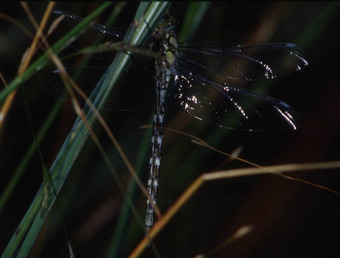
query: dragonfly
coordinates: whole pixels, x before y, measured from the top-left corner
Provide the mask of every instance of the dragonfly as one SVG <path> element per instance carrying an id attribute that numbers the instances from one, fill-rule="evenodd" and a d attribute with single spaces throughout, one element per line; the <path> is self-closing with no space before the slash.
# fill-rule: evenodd
<path id="1" fill-rule="evenodd" d="M 175 18 L 169 17 L 161 22 L 152 33 L 151 50 L 159 55 L 154 61 L 155 73 L 155 90 L 156 94 L 151 141 L 151 153 L 149 161 L 149 169 L 147 184 L 147 189 L 149 196 L 146 206 L 145 228 L 148 232 L 154 224 L 154 207 L 157 205 L 165 119 L 166 115 L 166 96 L 169 90 L 177 104 L 194 118 L 223 128 L 250 131 L 292 131 L 297 129 L 297 115 L 295 110 L 286 103 L 277 99 L 239 86 L 253 81 L 274 79 L 287 73 L 301 70 L 309 64 L 306 58 L 301 54 L 301 50 L 293 43 L 268 43 L 253 45 L 238 45 L 231 48 L 227 48 L 216 45 L 204 46 L 198 46 L 177 42 L 175 29 L 176 23 Z M 91 26 L 99 32 L 120 39 L 125 35 L 121 30 L 112 30 L 100 24 L 95 24 Z M 56 14 L 61 14 L 70 19 L 81 21 L 82 18 L 64 11 L 55 11 Z"/>

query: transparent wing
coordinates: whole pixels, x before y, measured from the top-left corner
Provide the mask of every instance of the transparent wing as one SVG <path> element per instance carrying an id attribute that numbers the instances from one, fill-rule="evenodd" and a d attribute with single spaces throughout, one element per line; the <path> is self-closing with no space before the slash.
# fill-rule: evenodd
<path id="1" fill-rule="evenodd" d="M 114 39 L 123 39 L 124 36 L 126 32 L 120 29 L 116 29 L 109 28 L 106 26 L 96 23 L 92 23 L 91 22 L 90 27 L 99 32 L 102 34 L 110 36 Z M 60 10 L 54 10 L 53 13 L 57 15 L 62 15 L 69 21 L 73 21 L 74 23 L 78 23 L 82 21 L 84 18 L 68 12 Z"/>
<path id="2" fill-rule="evenodd" d="M 234 48 L 223 48 L 215 46 L 209 47 L 189 47 L 183 46 L 179 48 L 179 54 L 175 65 L 191 70 L 195 73 L 201 74 L 218 82 L 234 84 L 242 84 L 249 81 L 275 78 L 284 74 L 300 70 L 309 64 L 295 45 L 290 43 L 269 43 L 258 45 L 240 45 Z"/>
<path id="3" fill-rule="evenodd" d="M 225 84 L 223 85 L 215 82 L 202 75 L 195 73 L 182 67 L 177 72 L 174 82 L 175 97 L 180 106 L 192 116 L 200 120 L 213 123 L 218 126 L 233 129 L 253 131 L 290 131 L 297 129 L 296 113 L 289 105 L 277 99 L 250 91 Z"/>

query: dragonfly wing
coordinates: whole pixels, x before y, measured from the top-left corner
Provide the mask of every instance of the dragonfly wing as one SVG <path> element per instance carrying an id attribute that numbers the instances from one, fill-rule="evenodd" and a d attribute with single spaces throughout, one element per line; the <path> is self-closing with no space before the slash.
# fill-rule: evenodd
<path id="1" fill-rule="evenodd" d="M 112 40 L 113 39 L 118 39 L 122 40 L 125 34 L 125 32 L 124 30 L 115 28 L 116 29 L 109 28 L 106 26 L 96 23 L 91 23 L 89 26 L 93 29 L 99 32 L 104 35 L 110 36 Z M 73 21 L 74 24 L 76 24 L 84 20 L 84 18 L 68 12 L 60 10 L 55 10 L 52 12 L 56 15 L 63 15 L 66 20 L 69 21 Z"/>
<path id="2" fill-rule="evenodd" d="M 200 74 L 194 73 L 182 67 L 177 73 L 174 80 L 174 85 L 175 97 L 180 106 L 188 113 L 192 116 L 200 120 L 213 123 L 218 126 L 226 128 L 251 131 L 291 131 L 297 129 L 296 112 L 289 105 L 277 99 L 247 90 L 231 86 L 228 84 L 220 84 Z"/>
<path id="3" fill-rule="evenodd" d="M 267 43 L 258 45 L 240 45 L 234 48 L 223 48 L 215 46 L 209 47 L 180 47 L 177 62 L 178 65 L 188 69 L 190 68 L 193 72 L 199 73 L 218 82 L 234 84 L 240 84 L 251 81 L 265 79 L 271 79 L 289 73 L 300 70 L 304 67 L 308 65 L 308 63 L 299 50 L 294 44 L 288 43 Z"/>

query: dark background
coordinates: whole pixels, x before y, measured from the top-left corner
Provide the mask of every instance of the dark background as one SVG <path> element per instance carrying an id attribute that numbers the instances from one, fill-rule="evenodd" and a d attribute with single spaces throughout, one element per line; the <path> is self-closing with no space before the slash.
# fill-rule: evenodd
<path id="1" fill-rule="evenodd" d="M 199 137 L 220 150 L 229 153 L 242 145 L 240 157 L 262 165 L 324 162 L 338 160 L 340 151 L 340 133 L 339 34 L 339 5 L 335 2 L 217 2 L 211 4 L 197 31 L 191 41 L 196 42 L 209 41 L 228 46 L 269 42 L 292 42 L 302 48 L 311 64 L 305 70 L 282 77 L 272 82 L 269 94 L 286 102 L 296 109 L 300 117 L 300 127 L 295 132 L 279 133 L 268 132 L 258 133 L 232 131 L 203 125 L 188 116 L 176 116 L 175 112 L 168 115 L 167 127 L 184 131 Z M 261 175 L 208 182 L 199 190 L 155 239 L 155 244 L 162 257 L 190 257 L 202 253 L 207 253 L 227 239 L 241 226 L 254 225 L 253 232 L 216 253 L 214 257 L 302 257 L 334 257 L 340 255 L 338 240 L 339 224 L 339 196 L 312 186 L 271 175 Z M 69 176 L 60 196 L 63 209 L 62 214 L 75 255 L 79 257 L 104 256 L 112 243 L 123 198 L 96 148 L 89 142 L 85 146 Z M 201 173 L 250 166 L 237 161 L 228 163 L 223 155 L 195 144 L 187 137 L 171 132 L 165 131 L 160 187 L 159 206 L 163 213 Z M 1 192 L 32 141 L 32 133 L 21 95 L 19 94 L 1 132 L 0 156 Z M 138 151 L 145 133 L 139 126 L 150 122 L 153 101 L 152 96 L 143 98 L 128 86 L 125 94 L 133 99 L 135 103 L 146 103 L 142 109 L 120 112 L 104 111 L 104 116 L 132 164 L 136 164 L 141 155 Z M 36 155 L 20 180 L 15 192 L 1 213 L 0 250 L 4 249 L 30 204 L 42 182 L 41 159 Z M 0 70 L 8 82 L 14 78 L 22 55 L 31 42 L 16 26 L 0 20 Z M 36 132 L 57 98 L 49 92 L 49 85 L 54 84 L 51 78 L 50 70 L 46 69 L 23 86 Z M 58 208 L 54 207 L 32 251 L 32 257 L 68 257 L 66 240 Z M 66 101 L 65 106 L 40 147 L 46 163 L 50 165 L 72 125 L 74 117 L 70 103 Z M 339 191 L 339 169 L 289 173 L 291 175 Z M 142 230 L 133 216 L 129 214 L 128 225 L 120 235 L 120 256 L 125 256 L 131 252 L 143 236 Z M 129 183 L 129 175 L 117 153 L 103 134 L 101 139 L 125 186 Z M 97 7 L 99 3 L 59 3 L 55 7 L 84 17 Z M 125 29 L 132 22 L 138 3 L 127 5 L 113 26 Z M 29 23 L 20 5 L 16 4 L 1 4 L 1 12 L 14 17 L 30 28 Z M 145 198 L 138 189 L 134 202 L 142 220 L 145 212 Z M 171 12 L 180 20 L 185 15 L 187 4 L 175 2 Z M 31 8 L 37 20 L 41 19 L 45 6 L 41 3 L 31 3 Z M 96 32 L 89 31 L 79 44 L 88 45 L 96 39 Z M 148 153 L 144 153 L 144 158 L 142 181 L 146 181 Z M 98 18 L 98 23 L 103 23 L 112 9 Z M 110 63 L 110 55 L 106 60 L 98 59 L 97 63 L 104 65 Z M 144 257 L 154 257 L 150 247 Z M 72 26 L 72 22 L 66 22 L 64 29 Z M 73 66 L 80 60 L 69 61 Z M 141 78 L 146 83 L 150 83 L 147 79 Z M 152 93 L 152 74 L 150 88 Z"/>

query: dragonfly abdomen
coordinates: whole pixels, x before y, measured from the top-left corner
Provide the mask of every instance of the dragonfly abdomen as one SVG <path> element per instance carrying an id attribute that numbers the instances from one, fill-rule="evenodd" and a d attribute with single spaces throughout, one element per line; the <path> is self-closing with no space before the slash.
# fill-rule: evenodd
<path id="1" fill-rule="evenodd" d="M 148 231 L 153 225 L 153 220 L 154 208 L 153 208 L 157 201 L 158 188 L 159 184 L 158 184 L 160 173 L 160 168 L 162 152 L 162 146 L 164 130 L 165 99 L 165 94 L 168 88 L 170 83 L 171 73 L 169 69 L 165 68 L 166 69 L 161 69 L 156 72 L 155 81 L 156 79 L 156 100 L 155 113 L 153 123 L 153 129 L 151 143 L 151 155 L 149 163 L 149 176 L 147 189 L 152 201 L 152 204 L 148 198 L 147 205 L 147 209 L 145 222 L 145 226 Z"/>

